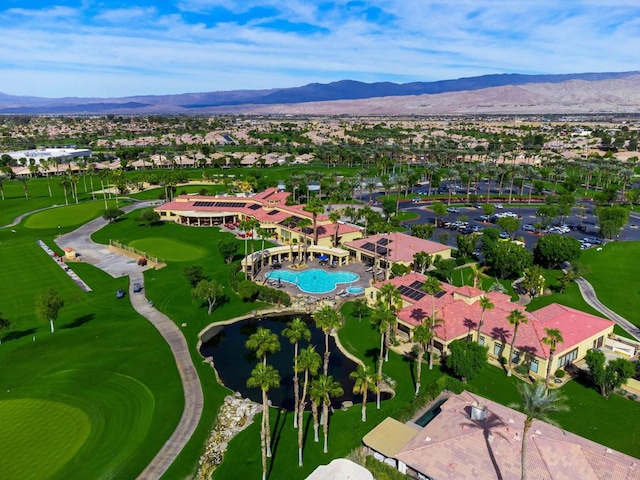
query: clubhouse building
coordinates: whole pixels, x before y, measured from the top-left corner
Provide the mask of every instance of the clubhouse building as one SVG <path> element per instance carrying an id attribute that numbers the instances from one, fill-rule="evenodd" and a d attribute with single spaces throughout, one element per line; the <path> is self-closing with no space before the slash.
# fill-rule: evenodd
<path id="1" fill-rule="evenodd" d="M 225 226 L 232 229 L 238 229 L 240 222 L 249 219 L 258 220 L 261 229 L 265 230 L 273 239 L 284 244 L 314 245 L 313 214 L 304 210 L 304 205 L 287 205 L 287 199 L 291 194 L 273 187 L 262 192 L 246 196 L 216 196 L 182 195 L 169 202 L 155 208 L 162 220 L 171 220 L 183 225 L 196 226 Z M 316 217 L 318 246 L 333 247 L 335 239 L 339 245 L 362 237 L 363 228 L 340 221 L 336 223 L 331 222 L 327 215 L 320 214 Z M 254 232 L 241 232 L 245 234 L 252 236 Z M 302 227 L 297 226 L 304 220 Z"/>
<path id="2" fill-rule="evenodd" d="M 432 296 L 421 290 L 426 277 L 418 272 L 374 284 L 365 290 L 367 302 L 373 305 L 383 284 L 392 283 L 402 294 L 403 307 L 397 314 L 398 330 L 411 338 L 413 328 L 423 322 L 426 317 L 434 315 L 443 321 L 435 329 L 435 348 L 442 354 L 446 355 L 450 342 L 459 339 L 470 339 L 488 347 L 489 356 L 497 359 L 501 357 L 510 358 L 513 365 L 524 364 L 528 367 L 530 376 L 544 379 L 551 354 L 549 348 L 542 340 L 546 335 L 545 328 L 558 329 L 565 340 L 557 345 L 553 357 L 552 372 L 583 359 L 589 349 L 604 347 L 613 331 L 614 322 L 555 303 L 532 312 L 526 312 L 523 306 L 512 302 L 509 296 L 500 292 L 486 292 L 470 286 L 457 287 L 446 283 L 441 283 L 439 292 Z M 513 310 L 520 310 L 528 321 L 519 325 L 513 353 L 509 351 L 514 329 L 507 318 Z M 487 297 L 495 307 L 483 311 L 479 302 L 482 297 Z M 478 321 L 483 318 L 479 341 L 477 337 Z"/>

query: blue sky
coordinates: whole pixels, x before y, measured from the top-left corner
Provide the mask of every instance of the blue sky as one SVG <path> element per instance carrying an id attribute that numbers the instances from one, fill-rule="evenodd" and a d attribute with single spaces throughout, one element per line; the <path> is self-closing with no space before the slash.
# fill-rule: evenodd
<path id="1" fill-rule="evenodd" d="M 572 73 L 639 70 L 640 34 L 640 0 L 464 0 L 433 2 L 426 0 L 173 0 L 161 1 L 139 0 L 3 0 L 0 4 L 0 22 L 3 32 L 0 48 L 0 93 L 52 97 L 75 96 L 103 97 L 285 87 L 342 80 L 409 82 L 440 80 L 496 73 Z"/>

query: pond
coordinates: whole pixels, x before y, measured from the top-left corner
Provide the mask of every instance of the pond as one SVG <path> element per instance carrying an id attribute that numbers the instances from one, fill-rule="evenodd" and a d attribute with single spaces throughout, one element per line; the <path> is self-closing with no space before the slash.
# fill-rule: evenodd
<path id="1" fill-rule="evenodd" d="M 214 365 L 223 384 L 232 390 L 240 392 L 245 398 L 249 398 L 257 402 L 262 402 L 260 389 L 246 387 L 246 381 L 258 361 L 253 354 L 245 347 L 245 343 L 251 334 L 255 333 L 259 326 L 267 328 L 280 337 L 281 350 L 268 356 L 267 361 L 279 371 L 281 378 L 281 388 L 269 390 L 269 398 L 274 405 L 292 411 L 294 402 L 293 395 L 293 354 L 294 348 L 287 338 L 282 336 L 282 331 L 292 319 L 298 316 L 306 322 L 312 333 L 310 344 L 314 345 L 321 358 L 324 352 L 324 333 L 316 328 L 310 315 L 286 315 L 262 319 L 257 318 L 234 323 L 224 327 L 220 333 L 202 345 L 200 352 L 204 357 L 213 357 Z M 362 396 L 352 394 L 353 382 L 348 375 L 357 368 L 356 363 L 345 357 L 335 344 L 334 339 L 330 337 L 330 352 L 329 373 L 336 381 L 340 382 L 344 390 L 344 396 L 333 399 L 333 407 L 338 408 L 345 401 L 361 402 Z M 375 401 L 375 395 L 369 393 L 368 401 Z M 303 340 L 300 344 L 300 350 L 309 344 Z M 321 363 L 319 372 L 323 371 Z M 303 375 L 300 384 L 302 389 Z"/>

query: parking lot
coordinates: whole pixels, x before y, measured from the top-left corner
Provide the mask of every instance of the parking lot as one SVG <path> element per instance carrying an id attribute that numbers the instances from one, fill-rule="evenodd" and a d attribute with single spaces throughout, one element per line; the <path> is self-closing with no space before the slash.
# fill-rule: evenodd
<path id="1" fill-rule="evenodd" d="M 551 228 L 545 232 L 536 232 L 533 226 L 541 220 L 536 217 L 537 206 L 516 206 L 504 204 L 495 210 L 497 215 L 518 217 L 521 225 L 515 237 L 522 237 L 528 249 L 532 249 L 540 237 L 546 234 L 559 234 L 573 237 L 581 241 L 586 248 L 597 246 L 602 240 L 597 227 L 597 219 L 593 214 L 593 206 L 589 205 L 584 218 L 578 217 L 579 209 L 575 208 L 564 223 L 565 227 Z M 448 244 L 456 247 L 456 235 L 461 233 L 478 235 L 478 245 L 481 240 L 480 234 L 484 228 L 493 227 L 502 230 L 499 226 L 493 223 L 485 216 L 481 208 L 454 206 L 448 208 L 447 214 L 442 218 L 442 226 L 437 227 L 433 238 L 439 242 L 442 234 L 448 234 Z M 421 218 L 403 223 L 408 226 L 414 224 L 435 223 L 435 217 L 432 211 L 413 203 L 406 203 L 403 210 L 417 213 Z M 629 222 L 617 239 L 623 241 L 640 241 L 640 217 L 635 217 L 633 213 Z"/>

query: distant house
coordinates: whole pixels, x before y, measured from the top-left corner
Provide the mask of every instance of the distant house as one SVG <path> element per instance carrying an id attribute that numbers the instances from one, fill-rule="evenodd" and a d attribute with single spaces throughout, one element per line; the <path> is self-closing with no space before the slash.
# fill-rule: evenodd
<path id="1" fill-rule="evenodd" d="M 397 314 L 399 331 L 411 337 L 413 328 L 423 322 L 426 317 L 435 315 L 443 321 L 435 329 L 435 347 L 443 354 L 447 354 L 450 342 L 459 339 L 473 339 L 488 347 L 489 355 L 497 359 L 501 357 L 510 358 L 514 365 L 524 363 L 533 377 L 544 378 L 550 356 L 549 346 L 541 341 L 546 335 L 545 328 L 561 330 L 564 342 L 557 344 L 551 371 L 582 360 L 589 349 L 603 347 L 613 332 L 614 322 L 555 303 L 532 312 L 526 312 L 523 306 L 512 302 L 509 296 L 499 292 L 487 292 L 468 286 L 459 287 L 441 282 L 441 291 L 432 296 L 421 290 L 426 277 L 418 273 L 413 273 L 374 284 L 364 292 L 370 305 L 374 303 L 381 287 L 386 283 L 392 283 L 402 294 L 403 307 Z M 510 353 L 510 344 L 515 329 L 506 319 L 513 310 L 519 310 L 525 315 L 528 321 L 519 325 L 514 351 Z M 487 297 L 494 305 L 494 309 L 488 309 L 483 313 L 480 304 L 481 297 Z M 477 334 L 478 322 L 482 317 L 483 323 L 479 340 Z"/>
<path id="2" fill-rule="evenodd" d="M 469 392 L 464 392 L 458 395 L 452 395 L 434 412 L 435 416 L 422 428 L 414 424 L 403 424 L 389 417 L 362 438 L 370 454 L 396 468 L 402 473 L 424 480 L 521 480 L 521 451 L 525 414 Z M 572 480 L 606 480 L 613 479 L 640 480 L 640 460 L 538 420 L 534 420 L 526 440 L 528 453 L 526 467 L 529 478 L 537 480 L 555 479 Z"/>

